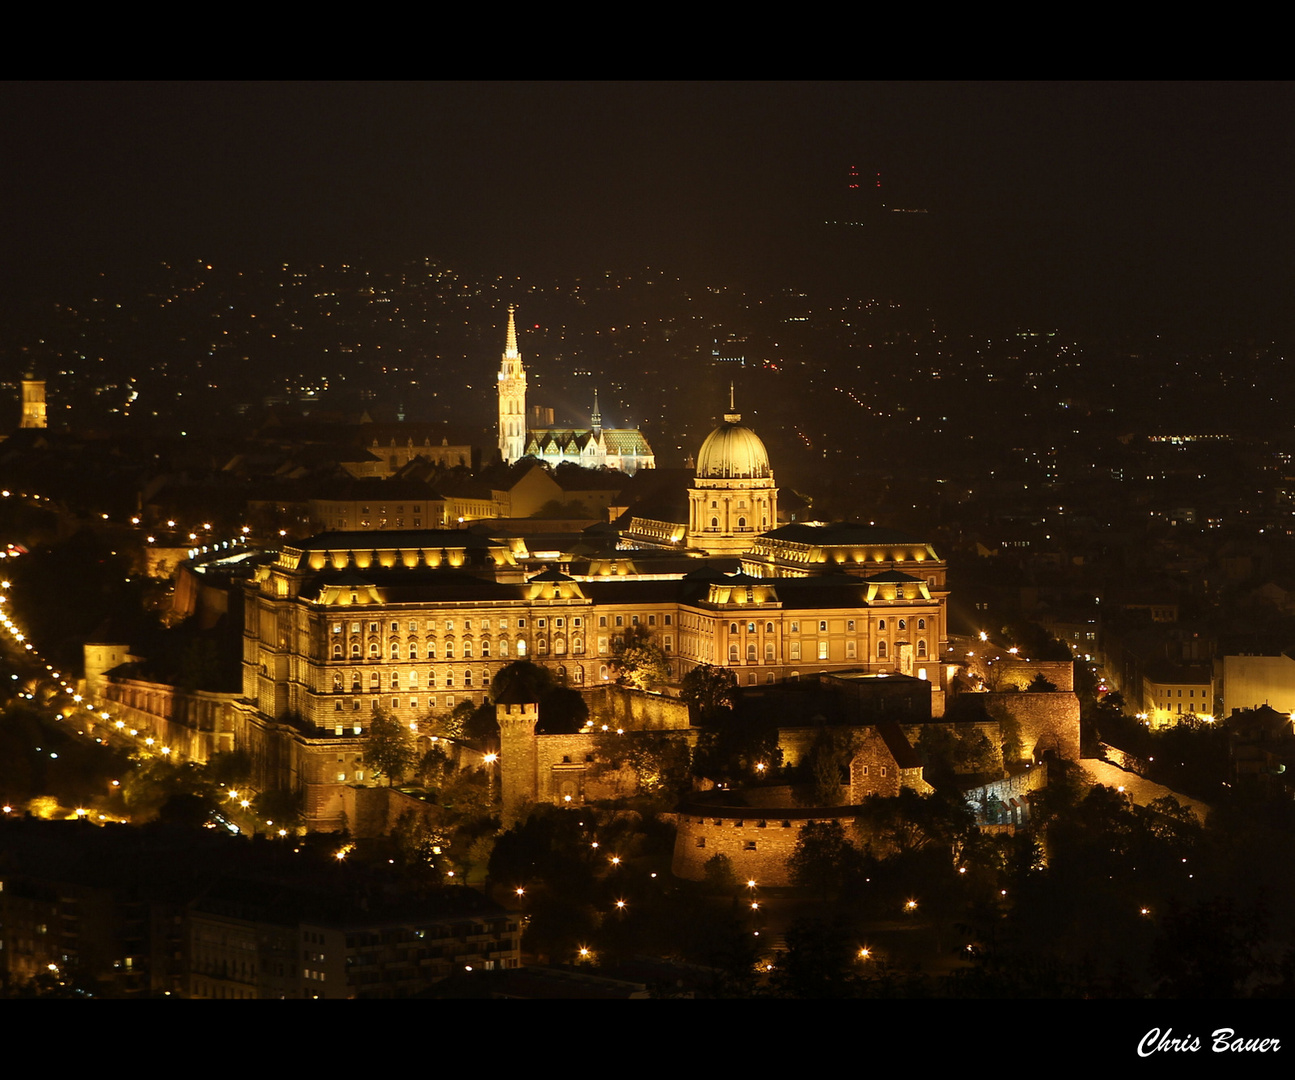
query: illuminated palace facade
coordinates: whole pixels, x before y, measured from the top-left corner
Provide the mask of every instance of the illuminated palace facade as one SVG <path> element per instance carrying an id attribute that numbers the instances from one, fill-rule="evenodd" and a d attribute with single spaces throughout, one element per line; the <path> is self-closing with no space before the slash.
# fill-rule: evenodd
<path id="1" fill-rule="evenodd" d="M 553 466 L 570 463 L 589 468 L 613 468 L 633 475 L 639 468 L 655 468 L 654 454 L 644 435 L 637 429 L 603 428 L 596 393 L 590 428 L 529 428 L 526 402 L 527 378 L 517 339 L 514 307 L 509 305 L 505 348 L 498 376 L 498 447 L 502 461 L 510 463 L 532 456 Z"/>
<path id="2" fill-rule="evenodd" d="M 276 785 L 305 790 L 308 819 L 315 828 L 339 828 L 346 788 L 375 782 L 362 763 L 363 739 L 379 707 L 416 729 L 427 714 L 483 701 L 498 668 L 521 658 L 541 663 L 568 686 L 590 689 L 616 679 L 612 662 L 618 637 L 642 627 L 665 652 L 675 681 L 699 664 L 730 669 L 741 686 L 772 684 L 819 672 L 856 671 L 877 675 L 900 674 L 930 681 L 934 714 L 942 715 L 948 678 L 945 565 L 927 544 L 872 526 L 793 524 L 758 533 L 757 527 L 776 520 L 776 490 L 763 445 L 751 431 L 735 432 L 733 413 L 704 446 L 678 546 L 697 557 L 693 573 L 638 575 L 631 550 L 591 564 L 582 576 L 530 565 L 522 546 L 459 530 L 327 532 L 285 548 L 246 585 L 241 736 L 272 764 Z M 700 556 L 728 554 L 735 536 L 743 539 L 738 572 L 728 574 Z"/>

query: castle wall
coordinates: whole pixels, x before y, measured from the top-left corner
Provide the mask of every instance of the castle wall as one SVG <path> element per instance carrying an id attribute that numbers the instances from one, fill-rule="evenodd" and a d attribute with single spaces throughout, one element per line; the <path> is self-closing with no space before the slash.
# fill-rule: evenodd
<path id="1" fill-rule="evenodd" d="M 987 708 L 1001 707 L 1011 714 L 1020 726 L 1025 756 L 1037 759 L 1043 752 L 1050 751 L 1067 760 L 1078 761 L 1080 757 L 1080 704 L 1077 695 L 1070 691 L 1052 692 L 1016 692 L 987 694 Z"/>
<path id="2" fill-rule="evenodd" d="M 808 821 L 839 821 L 848 831 L 854 820 L 853 815 L 828 815 L 818 811 L 741 808 L 717 808 L 705 810 L 690 806 L 679 813 L 672 869 L 675 876 L 691 880 L 704 880 L 706 861 L 717 855 L 727 856 L 739 880 L 754 879 L 761 886 L 784 886 L 792 884 L 788 863 L 799 838 L 801 827 Z"/>
<path id="3" fill-rule="evenodd" d="M 592 716 L 598 724 L 604 723 L 629 730 L 686 730 L 690 725 L 688 707 L 682 700 L 657 693 L 608 684 L 583 691 Z"/>

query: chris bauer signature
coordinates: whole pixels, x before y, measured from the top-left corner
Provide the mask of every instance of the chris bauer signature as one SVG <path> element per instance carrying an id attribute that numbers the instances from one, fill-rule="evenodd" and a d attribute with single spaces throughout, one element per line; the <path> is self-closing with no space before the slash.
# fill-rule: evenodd
<path id="1" fill-rule="evenodd" d="M 1199 1052 L 1205 1044 L 1199 1037 L 1192 1035 L 1174 1037 L 1172 1027 L 1162 1031 L 1158 1028 L 1153 1028 L 1144 1035 L 1138 1045 L 1138 1056 L 1148 1057 L 1157 1052 Z M 1250 1038 L 1239 1036 L 1232 1028 L 1219 1028 L 1212 1032 L 1208 1045 L 1213 1052 L 1243 1052 L 1257 1053 L 1279 1052 L 1281 1042 L 1276 1038 Z"/>

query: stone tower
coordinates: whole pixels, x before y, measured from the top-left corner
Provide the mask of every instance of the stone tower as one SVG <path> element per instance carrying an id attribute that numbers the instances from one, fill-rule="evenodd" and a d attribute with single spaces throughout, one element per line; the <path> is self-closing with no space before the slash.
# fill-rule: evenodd
<path id="1" fill-rule="evenodd" d="M 496 716 L 500 729 L 500 757 L 502 820 L 506 827 L 519 818 L 523 807 L 537 798 L 537 759 L 536 726 L 538 719 L 538 703 L 525 700 L 526 695 L 507 691 L 496 702 Z"/>
<path id="2" fill-rule="evenodd" d="M 514 306 L 509 304 L 506 343 L 498 376 L 499 429 L 499 448 L 502 460 L 507 463 L 518 461 L 524 456 L 526 441 L 526 376 L 517 343 Z"/>
<path id="3" fill-rule="evenodd" d="M 35 378 L 33 374 L 28 374 L 22 381 L 22 411 L 20 428 L 47 428 L 45 382 Z"/>

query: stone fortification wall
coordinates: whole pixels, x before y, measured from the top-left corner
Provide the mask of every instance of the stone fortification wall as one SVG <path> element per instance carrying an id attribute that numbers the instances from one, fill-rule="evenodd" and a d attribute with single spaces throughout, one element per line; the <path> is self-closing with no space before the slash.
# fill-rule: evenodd
<path id="1" fill-rule="evenodd" d="M 1059 692 L 1074 691 L 1074 662 L 1012 659 L 998 659 L 989 670 L 988 681 L 1000 691 L 1009 690 L 1013 687 L 1022 691 L 1040 674 L 1056 686 Z M 984 669 L 978 669 L 985 675 Z"/>
<path id="2" fill-rule="evenodd" d="M 691 880 L 704 880 L 706 860 L 718 855 L 727 856 L 739 880 L 755 879 L 761 886 L 783 886 L 792 884 L 788 864 L 803 825 L 808 821 L 839 821 L 848 831 L 854 821 L 853 814 L 825 814 L 822 810 L 685 807 L 679 812 L 672 870 L 675 876 Z"/>
<path id="3" fill-rule="evenodd" d="M 1029 795 L 1047 786 L 1047 763 L 1043 762 L 1019 774 L 965 791 L 963 795 L 968 805 L 977 813 L 978 821 L 983 825 L 1023 825 L 1029 822 Z M 1000 814 L 993 820 L 986 816 L 985 810 L 991 795 L 1003 805 Z"/>
<path id="4" fill-rule="evenodd" d="M 603 685 L 583 692 L 596 724 L 606 723 L 613 727 L 622 727 L 628 730 L 681 730 L 690 727 L 688 708 L 684 701 L 661 694 L 612 685 Z"/>
<path id="5" fill-rule="evenodd" d="M 997 708 L 1005 709 L 1019 724 L 1025 755 L 1036 759 L 1047 750 L 1064 759 L 1077 762 L 1080 757 L 1080 706 L 1078 696 L 1072 692 L 1060 691 L 1053 693 L 1025 692 L 994 693 L 987 695 L 986 707 L 992 712 Z"/>

